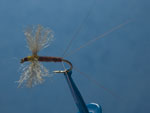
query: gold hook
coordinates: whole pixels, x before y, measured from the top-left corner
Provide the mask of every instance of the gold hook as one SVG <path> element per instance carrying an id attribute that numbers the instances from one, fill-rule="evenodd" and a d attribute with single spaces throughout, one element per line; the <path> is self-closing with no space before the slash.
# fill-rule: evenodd
<path id="1" fill-rule="evenodd" d="M 70 68 L 67 70 L 58 70 L 52 71 L 55 73 L 63 73 L 70 72 L 71 71 L 73 67 L 72 63 L 67 60 L 63 59 L 61 60 L 64 62 L 65 62 L 70 65 Z"/>

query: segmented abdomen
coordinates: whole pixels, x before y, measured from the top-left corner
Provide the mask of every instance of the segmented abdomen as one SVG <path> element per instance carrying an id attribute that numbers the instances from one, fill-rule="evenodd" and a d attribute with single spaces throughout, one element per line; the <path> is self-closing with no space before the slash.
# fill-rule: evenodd
<path id="1" fill-rule="evenodd" d="M 38 61 L 45 62 L 62 62 L 62 58 L 60 57 L 53 57 L 43 56 L 39 56 Z"/>

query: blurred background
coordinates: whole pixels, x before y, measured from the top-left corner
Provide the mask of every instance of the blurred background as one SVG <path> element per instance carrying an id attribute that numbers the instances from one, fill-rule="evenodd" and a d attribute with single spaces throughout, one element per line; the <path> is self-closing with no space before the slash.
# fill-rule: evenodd
<path id="1" fill-rule="evenodd" d="M 20 66 L 20 59 L 32 54 L 27 47 L 27 46 L 24 34 L 24 30 L 29 26 L 40 24 L 53 30 L 54 32 L 55 39 L 48 48 L 42 50 L 38 55 L 49 56 L 57 56 L 62 57 L 64 51 L 72 38 L 76 33 L 77 30 L 81 31 L 77 35 L 67 52 L 67 54 L 91 40 L 110 30 L 114 27 L 131 19 L 132 21 L 115 31 L 83 48 L 67 57 L 65 59 L 71 61 L 75 68 L 72 75 L 86 103 L 96 102 L 101 105 L 104 113 L 149 113 L 150 109 L 149 101 L 150 101 L 150 56 L 150 31 L 149 33 L 150 25 L 150 9 L 148 0 L 79 0 L 0 0 L 0 59 L 0 113 L 77 113 L 78 111 L 68 87 L 63 74 L 57 74 L 52 77 L 45 78 L 45 82 L 32 88 L 17 88 L 18 84 L 15 82 L 18 81 L 21 74 Z M 61 69 L 62 67 L 60 63 L 42 63 L 51 72 L 57 69 Z M 77 68 L 84 73 L 88 74 L 88 76 L 78 73 Z M 110 93 L 110 89 L 115 95 L 115 96 Z M 82 23 L 82 29 L 78 29 Z"/>

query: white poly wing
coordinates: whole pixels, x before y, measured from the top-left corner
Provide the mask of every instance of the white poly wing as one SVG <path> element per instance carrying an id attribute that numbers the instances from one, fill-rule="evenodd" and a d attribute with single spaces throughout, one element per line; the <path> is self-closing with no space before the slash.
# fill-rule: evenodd
<path id="1" fill-rule="evenodd" d="M 40 25 L 37 26 L 32 28 L 28 28 L 25 32 L 24 34 L 25 34 L 27 41 L 29 49 L 32 51 L 32 54 L 37 54 L 37 52 L 38 52 L 42 49 L 48 46 L 49 46 L 50 42 L 52 41 L 54 36 L 53 37 L 53 32 L 49 29 L 47 29 L 43 27 Z"/>
<path id="2" fill-rule="evenodd" d="M 37 84 L 41 84 L 44 80 L 43 77 L 50 75 L 49 74 L 48 70 L 38 61 L 33 61 L 33 62 L 29 64 L 24 67 L 23 66 L 23 71 L 19 81 L 17 82 L 19 83 L 18 87 L 22 86 L 22 85 L 26 84 L 27 87 L 31 87 Z"/>

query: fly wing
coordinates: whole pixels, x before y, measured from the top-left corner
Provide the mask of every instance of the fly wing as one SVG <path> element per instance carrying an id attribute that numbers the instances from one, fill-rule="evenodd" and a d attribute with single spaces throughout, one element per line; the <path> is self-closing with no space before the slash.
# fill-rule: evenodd
<path id="1" fill-rule="evenodd" d="M 43 77 L 50 75 L 49 74 L 48 70 L 38 61 L 33 61 L 33 62 L 23 67 L 23 71 L 19 81 L 17 82 L 19 83 L 18 87 L 23 86 L 21 85 L 26 85 L 27 87 L 31 87 L 37 84 L 41 84 L 44 80 Z"/>
<path id="2" fill-rule="evenodd" d="M 52 41 L 54 36 L 53 37 L 53 32 L 49 29 L 45 28 L 40 25 L 36 26 L 38 27 L 28 28 L 27 29 L 24 34 L 25 34 L 27 41 L 29 49 L 31 50 L 33 54 L 37 54 L 37 52 L 38 52 L 42 49 L 47 47 L 47 45 L 48 47 L 51 41 Z"/>

